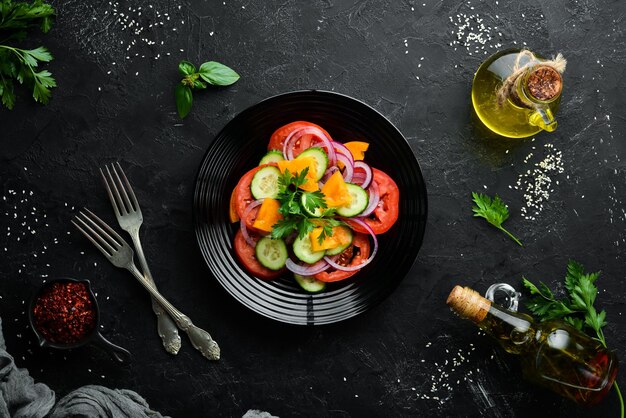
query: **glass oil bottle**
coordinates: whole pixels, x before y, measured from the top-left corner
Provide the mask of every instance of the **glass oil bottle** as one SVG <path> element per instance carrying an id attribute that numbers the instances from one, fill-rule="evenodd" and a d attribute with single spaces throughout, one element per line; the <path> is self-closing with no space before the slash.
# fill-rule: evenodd
<path id="1" fill-rule="evenodd" d="M 520 356 L 524 377 L 582 405 L 592 405 L 601 401 L 610 389 L 616 377 L 618 369 L 618 360 L 614 353 L 603 347 L 599 341 L 593 339 L 562 321 L 549 321 L 536 323 L 531 316 L 511 311 L 493 303 L 468 287 L 455 286 L 447 300 L 447 304 L 462 317 L 471 320 L 486 333 L 497 340 L 507 352 Z"/>
<path id="2" fill-rule="evenodd" d="M 555 130 L 557 125 L 554 115 L 558 109 L 563 85 L 561 74 L 565 70 L 566 60 L 559 54 L 554 60 L 545 60 L 527 50 L 510 49 L 493 54 L 480 66 L 475 75 L 472 87 L 472 101 L 474 112 L 482 124 L 497 135 L 512 138 L 522 138 L 534 135 L 543 130 L 551 132 Z"/>

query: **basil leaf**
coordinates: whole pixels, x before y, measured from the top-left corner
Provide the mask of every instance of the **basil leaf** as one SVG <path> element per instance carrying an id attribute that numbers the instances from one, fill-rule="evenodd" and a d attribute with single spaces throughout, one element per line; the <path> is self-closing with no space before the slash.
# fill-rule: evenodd
<path id="1" fill-rule="evenodd" d="M 188 114 L 191 108 L 192 104 L 192 92 L 189 87 L 179 83 L 176 88 L 175 93 L 177 110 L 180 118 L 185 118 Z"/>
<path id="2" fill-rule="evenodd" d="M 200 77 L 210 84 L 212 85 L 225 86 L 231 85 L 237 81 L 240 77 L 234 70 L 220 63 L 214 61 L 210 61 L 202 64 L 199 69 Z"/>
<path id="3" fill-rule="evenodd" d="M 196 70 L 195 66 L 191 63 L 187 61 L 181 61 L 179 64 L 178 69 L 179 67 L 179 73 L 183 76 L 191 75 L 195 73 L 197 71 Z"/>
<path id="4" fill-rule="evenodd" d="M 195 80 L 193 83 L 194 89 L 206 89 L 207 85 L 201 81 L 199 80 Z"/>

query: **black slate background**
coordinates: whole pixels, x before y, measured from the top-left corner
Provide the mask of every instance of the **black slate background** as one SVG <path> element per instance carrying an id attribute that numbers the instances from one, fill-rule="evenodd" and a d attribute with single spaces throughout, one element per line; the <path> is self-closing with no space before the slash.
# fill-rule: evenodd
<path id="1" fill-rule="evenodd" d="M 0 219 L 0 308 L 9 349 L 20 367 L 27 367 L 36 380 L 52 386 L 59 398 L 82 384 L 100 384 L 137 390 L 157 410 L 174 417 L 207 416 L 240 416 L 253 407 L 281 416 L 433 416 L 441 417 L 618 416 L 618 402 L 613 391 L 602 405 L 586 410 L 521 381 L 519 364 L 469 323 L 452 316 L 443 301 L 456 282 L 484 291 L 493 282 L 504 281 L 519 287 L 521 275 L 557 286 L 571 256 L 591 270 L 603 270 L 597 304 L 608 311 L 607 342 L 625 357 L 626 322 L 624 318 L 625 174 L 624 16 L 626 5 L 618 1 L 432 1 L 204 1 L 181 3 L 156 0 L 149 2 L 54 2 L 60 16 L 49 35 L 32 37 L 27 46 L 46 44 L 56 57 L 49 66 L 59 85 L 49 106 L 36 105 L 24 93 L 13 112 L 0 109 L 0 182 L 4 197 Z M 272 322 L 250 312 L 226 295 L 203 264 L 193 233 L 191 202 L 195 174 L 204 153 L 216 133 L 237 113 L 267 96 L 308 87 L 342 92 L 367 102 L 388 117 L 406 135 L 421 164 L 429 189 L 429 217 L 425 240 L 414 267 L 394 294 L 379 306 L 351 321 L 320 328 L 298 328 Z M 524 45 L 546 56 L 561 51 L 569 59 L 557 132 L 517 141 L 487 139 L 473 127 L 469 92 L 473 73 L 485 56 L 451 44 L 456 38 L 458 15 L 478 15 L 494 37 L 484 48 L 489 51 Z M 115 222 L 97 174 L 98 166 L 120 160 L 136 188 L 146 220 L 143 230 L 144 249 L 162 293 L 219 341 L 224 355 L 219 363 L 206 362 L 186 341 L 179 355 L 172 359 L 161 349 L 147 295 L 128 274 L 111 266 L 68 226 L 71 214 L 84 205 Z M 101 305 L 103 334 L 134 353 L 132 365 L 122 368 L 94 347 L 66 353 L 39 348 L 27 324 L 25 303 L 43 280 L 59 275 L 91 279 Z M 178 78 L 176 67 L 179 60 L 220 60 L 243 75 L 235 86 L 198 93 L 190 116 L 182 122 L 175 114 L 173 88 Z M 564 170 L 542 213 L 532 221 L 521 218 L 522 192 L 507 187 L 545 156 L 548 142 L 563 153 Z M 512 208 L 509 226 L 526 245 L 519 248 L 485 223 L 471 218 L 469 191 L 499 193 Z M 111 17 L 115 11 L 140 18 L 146 30 L 133 36 Z M 125 48 L 132 39 L 137 42 L 128 55 Z M 148 46 L 140 38 L 156 41 Z"/>

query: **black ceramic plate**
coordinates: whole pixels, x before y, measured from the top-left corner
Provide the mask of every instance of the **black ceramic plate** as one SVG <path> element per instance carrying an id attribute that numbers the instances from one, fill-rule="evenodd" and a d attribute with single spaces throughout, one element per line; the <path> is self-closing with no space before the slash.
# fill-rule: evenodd
<path id="1" fill-rule="evenodd" d="M 224 288 L 237 300 L 250 309 L 269 318 L 291 324 L 314 325 L 333 323 L 355 316 L 380 302 L 392 292 L 409 271 L 421 246 L 427 214 L 426 189 L 418 163 L 409 145 L 403 136 L 385 117 L 364 103 L 344 95 L 321 91 L 300 91 L 280 95 L 267 99 L 243 111 L 225 126 L 210 146 L 202 162 L 196 181 L 194 197 L 194 217 L 196 234 L 200 249 L 211 271 Z M 399 219 L 387 233 L 379 236 L 379 251 L 374 261 L 351 279 L 330 284 L 322 294 L 308 294 L 301 290 L 289 273 L 273 281 L 262 281 L 250 275 L 237 261 L 232 244 L 238 224 L 229 223 L 229 203 L 231 192 L 242 175 L 256 165 L 265 153 L 270 136 L 278 127 L 297 120 L 311 121 L 323 127 L 338 141 L 364 140 L 371 144 L 366 154 L 366 162 L 388 173 L 398 184 L 400 191 Z"/>

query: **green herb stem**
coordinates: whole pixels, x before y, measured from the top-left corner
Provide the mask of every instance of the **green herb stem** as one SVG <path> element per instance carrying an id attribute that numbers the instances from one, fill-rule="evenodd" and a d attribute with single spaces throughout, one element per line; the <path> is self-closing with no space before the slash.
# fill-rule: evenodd
<path id="1" fill-rule="evenodd" d="M 9 50 L 10 51 L 17 55 L 20 59 L 22 61 L 26 64 L 29 69 L 35 78 L 36 78 L 36 76 L 35 72 L 32 67 L 25 58 L 23 54 L 24 51 L 18 48 L 14 48 L 6 45 L 0 45 L 0 48 Z"/>
<path id="2" fill-rule="evenodd" d="M 523 245 L 517 238 L 504 228 L 500 226 L 497 226 L 498 230 L 499 229 L 507 235 L 513 240 L 520 246 L 523 247 Z"/>

